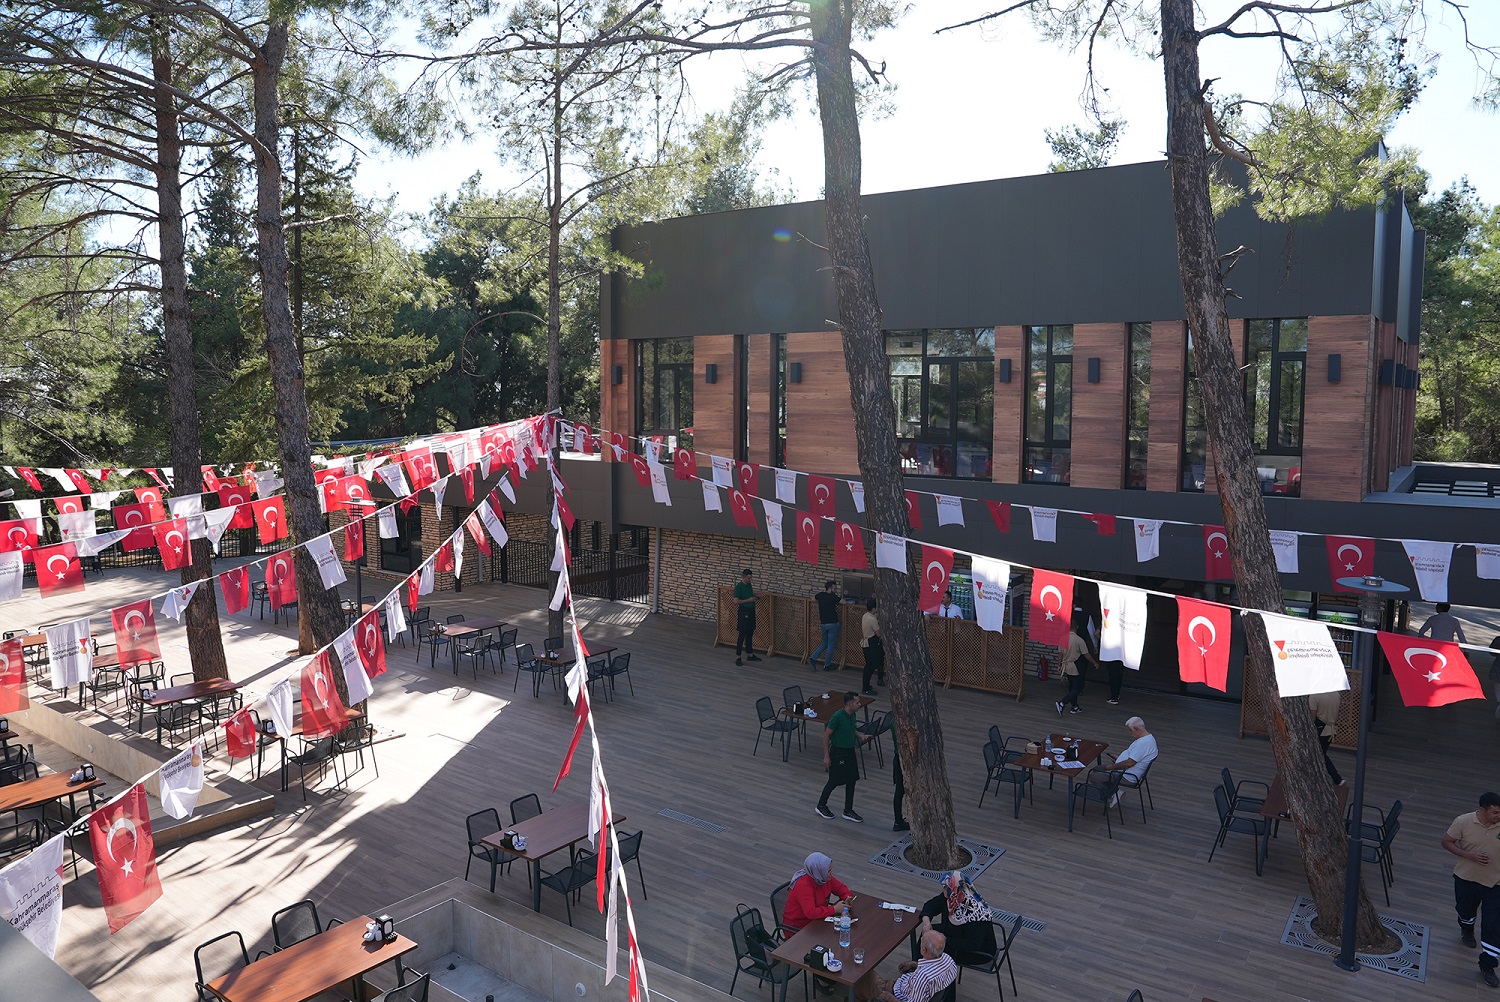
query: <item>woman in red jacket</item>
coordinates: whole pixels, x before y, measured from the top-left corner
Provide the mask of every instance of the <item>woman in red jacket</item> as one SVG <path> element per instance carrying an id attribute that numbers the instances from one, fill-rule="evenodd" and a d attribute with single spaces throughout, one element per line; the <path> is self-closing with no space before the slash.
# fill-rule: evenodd
<path id="1" fill-rule="evenodd" d="M 808 923 L 838 914 L 854 898 L 849 888 L 833 876 L 831 858 L 822 853 L 814 852 L 806 857 L 803 867 L 792 878 L 782 922 L 785 927 L 794 931 L 799 930 Z"/>

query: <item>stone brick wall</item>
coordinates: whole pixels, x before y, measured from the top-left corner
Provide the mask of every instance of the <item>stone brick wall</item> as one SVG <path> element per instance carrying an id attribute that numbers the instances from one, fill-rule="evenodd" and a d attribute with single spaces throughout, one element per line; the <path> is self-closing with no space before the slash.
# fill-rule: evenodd
<path id="1" fill-rule="evenodd" d="M 750 567 L 757 592 L 813 596 L 827 580 L 841 581 L 845 572 L 834 567 L 832 545 L 820 548 L 820 562 L 816 567 L 795 559 L 795 542 L 788 521 L 785 556 L 771 549 L 765 537 L 750 539 L 664 529 L 660 530 L 660 609 L 664 613 L 705 621 L 716 620 L 717 587 L 738 583 L 740 570 Z"/>

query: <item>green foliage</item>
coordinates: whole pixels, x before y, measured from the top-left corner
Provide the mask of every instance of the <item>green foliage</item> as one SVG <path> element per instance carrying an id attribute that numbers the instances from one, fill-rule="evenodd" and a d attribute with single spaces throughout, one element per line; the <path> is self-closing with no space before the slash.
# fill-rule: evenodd
<path id="1" fill-rule="evenodd" d="M 1043 132 L 1052 152 L 1053 160 L 1047 169 L 1053 173 L 1107 167 L 1111 161 L 1125 127 L 1123 119 L 1106 119 L 1099 122 L 1097 129 L 1087 129 L 1077 124 L 1055 131 L 1048 129 Z"/>

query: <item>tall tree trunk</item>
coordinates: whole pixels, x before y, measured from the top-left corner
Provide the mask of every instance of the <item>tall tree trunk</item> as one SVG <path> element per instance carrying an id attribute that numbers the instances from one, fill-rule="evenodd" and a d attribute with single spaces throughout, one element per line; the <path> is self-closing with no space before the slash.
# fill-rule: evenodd
<path id="1" fill-rule="evenodd" d="M 1283 593 L 1270 541 L 1234 350 L 1210 197 L 1210 177 L 1194 0 L 1161 0 L 1161 23 L 1168 120 L 1167 145 L 1178 246 L 1178 263 L 1206 423 L 1240 603 L 1248 607 L 1281 613 Z M 1306 697 L 1279 698 L 1263 621 L 1257 615 L 1242 618 L 1245 631 L 1245 682 L 1266 713 L 1271 746 L 1297 832 L 1310 890 L 1318 911 L 1318 932 L 1336 941 L 1342 926 L 1346 848 L 1342 814 L 1325 769 Z M 1360 884 L 1357 945 L 1363 950 L 1384 943 L 1388 937 Z"/>
<path id="2" fill-rule="evenodd" d="M 810 4 L 814 69 L 824 142 L 826 230 L 835 283 L 844 356 L 850 379 L 859 467 L 864 484 L 867 528 L 906 536 L 910 532 L 895 432 L 896 420 L 890 389 L 881 314 L 867 242 L 861 203 L 861 143 L 850 52 L 851 16 L 856 0 L 825 0 Z M 912 828 L 911 861 L 921 866 L 940 870 L 967 863 L 959 851 L 925 624 L 918 609 L 916 577 L 877 568 L 875 584 L 898 745 L 907 792 L 906 805 Z"/>
<path id="3" fill-rule="evenodd" d="M 289 24 L 285 20 L 272 22 L 252 65 L 257 202 L 255 215 L 266 341 L 273 392 L 273 409 L 286 504 L 294 542 L 301 543 L 325 533 L 311 463 L 309 416 L 305 392 L 305 373 L 299 354 L 290 305 L 287 249 L 283 223 L 282 170 L 279 155 L 279 77 L 288 48 Z M 295 558 L 299 609 L 299 653 L 308 654 L 333 640 L 346 627 L 335 590 L 325 590 L 315 564 L 305 549 L 298 549 Z M 343 692 L 342 673 L 334 672 Z"/>
<path id="4" fill-rule="evenodd" d="M 553 108 L 548 201 L 548 247 L 547 368 L 546 411 L 550 414 L 560 409 L 561 325 L 561 240 L 563 205 L 563 128 L 562 88 L 563 82 L 560 51 L 554 54 L 555 77 L 552 99 Z M 559 637 L 564 635 L 565 604 L 555 610 L 548 608 L 548 636 Z M 559 572 L 549 572 L 548 598 L 555 594 Z M 557 36 L 561 41 L 563 30 L 560 6 L 558 12 Z M 557 459 L 558 450 L 555 444 L 551 451 L 553 462 Z"/>
<path id="5" fill-rule="evenodd" d="M 153 91 L 156 152 L 155 186 L 158 198 L 158 229 L 164 336 L 169 367 L 168 400 L 171 419 L 170 454 L 174 470 L 173 490 L 178 496 L 202 492 L 200 417 L 197 397 L 195 359 L 187 295 L 184 224 L 181 194 L 181 145 L 178 114 L 170 88 L 174 77 L 170 29 L 163 19 L 153 18 L 151 39 L 153 74 L 158 85 Z M 214 588 L 200 587 L 187 607 L 185 621 L 191 663 L 195 678 L 228 677 Z M 190 544 L 191 563 L 180 571 L 183 585 L 212 575 L 212 551 L 208 539 L 193 539 Z"/>

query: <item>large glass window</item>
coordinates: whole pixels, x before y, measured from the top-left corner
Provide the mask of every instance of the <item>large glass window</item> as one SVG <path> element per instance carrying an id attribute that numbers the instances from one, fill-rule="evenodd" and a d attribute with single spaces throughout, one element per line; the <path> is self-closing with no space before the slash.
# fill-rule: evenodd
<path id="1" fill-rule="evenodd" d="M 637 384 L 639 391 L 637 423 L 641 435 L 658 437 L 668 448 L 690 447 L 693 409 L 693 339 L 688 337 L 636 341 Z"/>
<path id="2" fill-rule="evenodd" d="M 886 341 L 890 370 L 890 385 L 896 412 L 897 434 L 906 472 L 926 475 L 986 479 L 991 477 L 994 391 L 994 328 L 888 332 Z"/>
<path id="3" fill-rule="evenodd" d="M 1127 379 L 1126 488 L 1145 490 L 1147 481 L 1147 454 L 1151 365 L 1151 323 L 1130 323 L 1127 330 L 1127 344 L 1129 365 Z"/>
<path id="4" fill-rule="evenodd" d="M 1027 376 L 1023 481 L 1028 482 L 1069 484 L 1070 479 L 1071 408 L 1073 325 L 1049 325 L 1027 327 Z"/>
<path id="5" fill-rule="evenodd" d="M 784 468 L 787 428 L 787 390 L 788 366 L 786 336 L 781 334 L 771 334 L 771 347 L 773 363 L 771 421 L 771 450 L 772 464 Z"/>
<path id="6" fill-rule="evenodd" d="M 1191 331 L 1186 338 L 1186 350 L 1184 390 L 1183 449 L 1180 490 L 1190 492 L 1203 492 L 1205 488 L 1207 443 L 1206 426 L 1200 385 L 1197 376 Z"/>
<path id="7" fill-rule="evenodd" d="M 1246 405 L 1262 494 L 1300 495 L 1300 486 L 1307 337 L 1307 323 L 1305 319 L 1252 320 L 1248 323 L 1246 347 Z"/>

